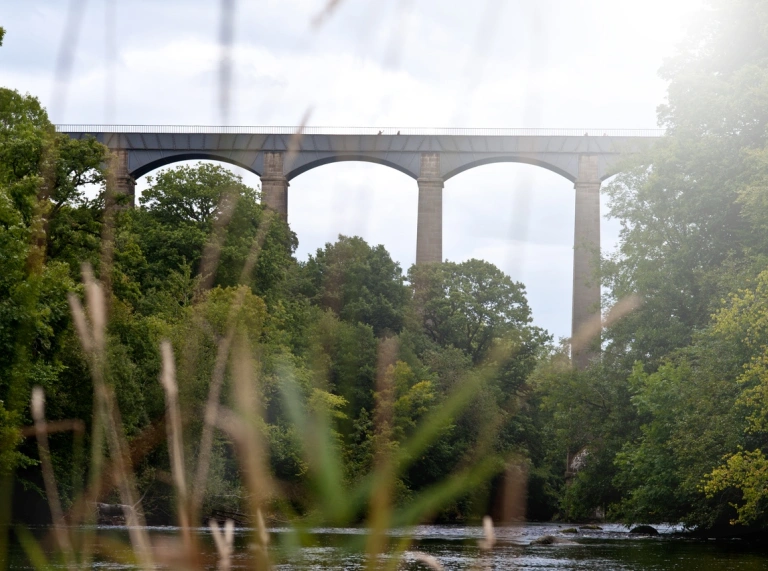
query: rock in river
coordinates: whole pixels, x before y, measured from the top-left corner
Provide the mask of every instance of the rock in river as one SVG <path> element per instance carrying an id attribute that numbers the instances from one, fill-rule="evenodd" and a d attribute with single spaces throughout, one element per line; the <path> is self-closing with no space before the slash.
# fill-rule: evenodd
<path id="1" fill-rule="evenodd" d="M 575 543 L 569 540 L 564 538 L 551 535 L 545 535 L 531 541 L 530 545 L 575 545 Z"/>
<path id="2" fill-rule="evenodd" d="M 635 527 L 631 529 L 629 533 L 633 534 L 648 535 L 658 535 L 658 531 L 651 526 L 647 525 L 641 525 Z"/>

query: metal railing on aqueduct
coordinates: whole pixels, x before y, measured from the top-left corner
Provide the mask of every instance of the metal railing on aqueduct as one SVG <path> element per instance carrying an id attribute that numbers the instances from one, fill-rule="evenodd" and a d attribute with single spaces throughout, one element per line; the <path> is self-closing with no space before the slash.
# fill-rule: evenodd
<path id="1" fill-rule="evenodd" d="M 640 137 L 660 137 L 666 132 L 662 129 L 616 129 L 574 128 L 454 128 L 372 127 L 335 127 L 311 126 L 307 127 L 285 126 L 214 126 L 192 125 L 108 125 L 86 124 L 57 124 L 57 131 L 67 133 L 143 133 L 192 134 L 263 134 L 290 135 L 298 132 L 309 135 L 381 135 L 486 136 L 585 136 Z"/>

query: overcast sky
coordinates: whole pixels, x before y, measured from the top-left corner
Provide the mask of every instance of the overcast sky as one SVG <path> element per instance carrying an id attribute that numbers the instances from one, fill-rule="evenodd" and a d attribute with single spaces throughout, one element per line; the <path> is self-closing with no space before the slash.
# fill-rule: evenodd
<path id="1" fill-rule="evenodd" d="M 342 0 L 313 27 L 330 0 L 236 0 L 229 113 L 219 106 L 219 1 L 207 0 L 5 0 L 0 11 L 0 25 L 7 29 L 0 55 L 0 85 L 39 96 L 56 123 L 297 125 L 308 112 L 310 126 L 655 128 L 657 106 L 665 100 L 666 84 L 656 75 L 665 58 L 673 55 L 700 0 Z M 478 258 L 489 260 L 526 286 L 535 322 L 558 337 L 570 334 L 574 196 L 572 182 L 534 165 L 490 164 L 450 178 L 444 189 L 443 257 L 455 261 Z M 299 260 L 341 234 L 360 235 L 372 244 L 383 244 L 406 271 L 416 257 L 417 183 L 405 175 L 380 165 L 350 162 L 325 165 L 294 178 L 289 190 L 289 222 L 299 238 Z M 603 219 L 603 250 L 613 249 L 619 233 L 616 221 Z M 67 25 L 70 4 L 82 6 L 79 24 Z M 258 184 L 257 176 L 239 170 L 249 184 Z"/>

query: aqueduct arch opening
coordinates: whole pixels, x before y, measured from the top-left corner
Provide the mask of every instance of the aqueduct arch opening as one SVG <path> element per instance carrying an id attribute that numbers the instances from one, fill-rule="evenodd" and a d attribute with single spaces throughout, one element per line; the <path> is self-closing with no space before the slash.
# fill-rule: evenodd
<path id="1" fill-rule="evenodd" d="M 135 178 L 131 177 L 133 186 L 134 200 L 135 205 L 139 205 L 140 197 L 149 185 L 147 178 L 152 177 L 165 170 L 176 167 L 187 166 L 198 164 L 202 162 L 222 165 L 226 165 L 237 175 L 242 177 L 243 183 L 254 188 L 258 187 L 260 178 L 258 174 L 242 165 L 229 160 L 223 160 L 215 156 L 174 156 L 173 160 L 165 161 L 151 168 L 145 168 L 143 172 Z"/>
<path id="2" fill-rule="evenodd" d="M 573 183 L 552 171 L 519 162 L 506 161 L 490 163 L 466 170 L 446 181 L 443 193 L 444 257 L 457 261 L 476 257 L 492 262 L 517 281 L 523 282 L 527 288 L 527 296 L 537 324 L 560 336 L 569 336 L 564 321 L 571 315 L 572 290 L 574 216 Z"/>
<path id="3" fill-rule="evenodd" d="M 416 238 L 417 217 L 416 212 L 418 198 L 412 179 L 398 170 L 368 161 L 345 161 L 328 163 L 304 172 L 290 180 L 288 208 L 288 217 L 292 228 L 299 237 L 299 257 L 314 252 L 316 248 L 335 241 L 339 234 L 360 236 L 373 245 L 383 243 L 394 259 L 401 261 L 404 273 L 415 260 L 412 246 Z"/>

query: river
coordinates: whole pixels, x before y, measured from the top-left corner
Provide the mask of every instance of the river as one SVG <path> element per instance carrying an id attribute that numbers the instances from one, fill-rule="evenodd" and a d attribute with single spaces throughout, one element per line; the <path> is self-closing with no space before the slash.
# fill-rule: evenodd
<path id="1" fill-rule="evenodd" d="M 662 534 L 654 537 L 638 537 L 629 534 L 626 527 L 608 524 L 599 529 L 578 528 L 578 533 L 564 533 L 565 529 L 578 527 L 566 524 L 526 524 L 517 526 L 495 528 L 497 543 L 490 552 L 481 552 L 477 544 L 484 534 L 479 526 L 421 526 L 408 530 L 394 530 L 389 534 L 396 538 L 414 537 L 410 549 L 406 551 L 400 569 L 428 569 L 415 560 L 417 551 L 434 556 L 447 571 L 476 568 L 534 570 L 716 570 L 720 571 L 768 569 L 768 547 L 757 546 L 738 541 L 713 541 L 686 539 L 672 535 L 673 528 L 661 528 Z M 358 528 L 331 528 L 313 529 L 302 547 L 295 549 L 288 547 L 296 537 L 288 528 L 270 528 L 270 556 L 277 570 L 364 569 L 364 556 L 350 546 L 362 546 L 365 541 L 365 530 Z M 254 554 L 248 547 L 251 535 L 248 530 L 238 529 L 235 533 L 235 551 L 232 562 L 232 570 L 248 568 Z M 128 541 L 128 529 L 119 527 L 104 527 L 97 530 L 99 536 L 113 546 Z M 117 552 L 114 559 L 101 558 L 94 563 L 93 569 L 119 571 L 131 569 L 132 565 L 114 561 L 122 558 Z M 209 550 L 205 557 L 209 568 L 215 569 L 215 553 L 210 531 L 200 528 L 197 532 Z M 178 535 L 178 528 L 155 527 L 148 528 L 153 540 L 169 539 Z M 13 549 L 11 569 L 32 569 L 18 546 Z M 568 542 L 550 545 L 531 544 L 537 539 L 548 534 Z"/>

